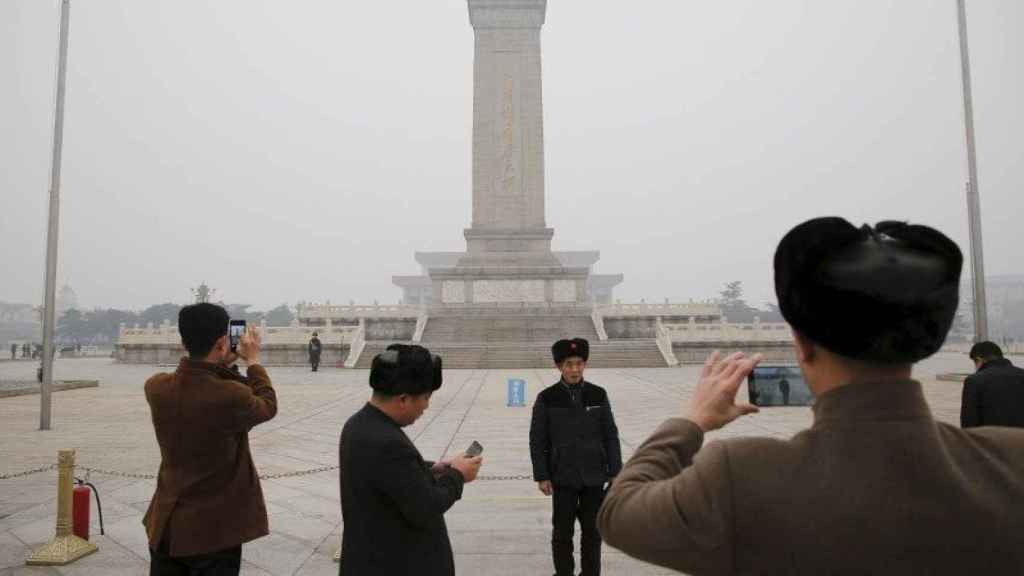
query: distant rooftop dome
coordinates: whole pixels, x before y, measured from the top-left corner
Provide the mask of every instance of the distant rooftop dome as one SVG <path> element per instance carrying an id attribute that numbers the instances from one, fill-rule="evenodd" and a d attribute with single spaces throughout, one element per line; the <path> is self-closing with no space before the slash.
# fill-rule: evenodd
<path id="1" fill-rule="evenodd" d="M 71 309 L 78 309 L 79 307 L 78 297 L 74 290 L 66 283 L 60 290 L 56 299 L 56 307 L 59 314 Z"/>

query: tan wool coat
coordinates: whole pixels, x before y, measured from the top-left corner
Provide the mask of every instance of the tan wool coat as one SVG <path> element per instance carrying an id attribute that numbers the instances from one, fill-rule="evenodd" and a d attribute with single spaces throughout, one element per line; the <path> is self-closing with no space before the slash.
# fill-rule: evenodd
<path id="1" fill-rule="evenodd" d="M 146 382 L 145 389 L 161 454 L 161 461 L 156 491 L 143 520 L 151 548 L 157 548 L 168 529 L 170 537 L 169 547 L 171 556 L 192 556 L 230 548 L 269 534 L 266 509 L 257 472 L 250 453 L 248 433 L 251 428 L 274 417 L 277 410 L 276 395 L 266 372 L 260 365 L 249 366 L 246 378 L 229 368 L 183 358 L 176 372 L 155 375 Z"/>
<path id="2" fill-rule="evenodd" d="M 1024 430 L 1005 428 L 960 429 L 934 420 L 916 381 L 848 385 L 825 394 L 814 405 L 814 425 L 790 439 L 741 438 L 712 442 L 702 448 L 703 431 L 687 419 L 668 419 L 635 453 L 609 491 L 598 519 L 604 541 L 639 559 L 694 575 L 762 574 L 851 575 L 877 574 L 982 575 L 1024 575 Z"/>

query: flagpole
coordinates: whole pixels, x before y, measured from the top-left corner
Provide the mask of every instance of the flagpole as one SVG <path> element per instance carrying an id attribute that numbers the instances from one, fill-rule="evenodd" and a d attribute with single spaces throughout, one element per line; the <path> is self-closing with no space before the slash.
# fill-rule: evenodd
<path id="1" fill-rule="evenodd" d="M 975 342 L 985 341 L 989 339 L 983 251 L 983 241 L 975 137 L 971 74 L 968 44 L 968 36 L 965 0 L 957 0 L 960 48 L 962 72 L 964 111 L 969 177 L 967 184 L 967 192 L 973 291 L 975 332 Z"/>
<path id="2" fill-rule="evenodd" d="M 45 290 L 43 312 L 43 348 L 40 419 L 40 430 L 49 430 L 51 426 L 51 396 L 53 384 L 53 364 L 55 348 L 55 308 L 59 229 L 61 172 L 62 160 L 63 135 L 70 6 L 70 0 L 60 0 L 60 21 L 57 84 L 54 121 L 53 145 L 49 197 L 49 210 L 47 236 L 47 249 L 45 279 Z"/>

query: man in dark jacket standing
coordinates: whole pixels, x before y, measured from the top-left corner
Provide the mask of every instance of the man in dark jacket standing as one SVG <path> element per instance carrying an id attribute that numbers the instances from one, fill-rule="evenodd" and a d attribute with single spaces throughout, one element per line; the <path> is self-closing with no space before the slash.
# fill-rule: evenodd
<path id="1" fill-rule="evenodd" d="M 313 372 L 317 372 L 320 362 L 322 350 L 322 345 L 317 332 L 314 332 L 312 337 L 308 345 L 308 352 L 309 360 Z"/>
<path id="2" fill-rule="evenodd" d="M 584 338 L 557 341 L 552 348 L 553 358 L 562 375 L 561 381 L 540 392 L 534 404 L 530 432 L 530 448 L 534 478 L 543 494 L 553 496 L 552 533 L 552 553 L 557 576 L 574 576 L 573 542 L 574 522 L 579 517 L 581 528 L 581 560 L 583 576 L 600 576 L 601 539 L 597 530 L 596 517 L 605 493 L 605 486 L 622 468 L 620 442 L 610 403 L 604 389 L 584 380 L 583 375 L 589 356 L 589 343 Z"/>
<path id="3" fill-rule="evenodd" d="M 441 359 L 420 346 L 394 344 L 373 359 L 370 376 L 373 393 L 370 401 L 347 421 L 341 433 L 339 458 L 341 466 L 340 489 L 344 526 L 339 574 L 343 576 L 454 576 L 454 559 L 443 515 L 461 497 L 464 484 L 474 481 L 483 459 L 460 454 L 450 461 L 434 463 L 425 461 L 401 428 L 414 423 L 428 407 L 431 394 L 441 386 Z"/>
<path id="4" fill-rule="evenodd" d="M 182 359 L 176 372 L 153 375 L 144 386 L 161 455 L 157 487 L 144 518 L 151 554 L 150 576 L 170 575 L 219 576 L 240 574 L 241 544 L 269 534 L 267 512 L 258 475 L 250 453 L 248 434 L 251 428 L 276 416 L 277 407 L 276 395 L 266 371 L 260 364 L 260 335 L 254 329 L 243 335 L 235 353 L 229 344 L 227 312 L 220 306 L 204 303 L 184 307 L 179 314 L 179 330 L 189 357 Z M 240 356 L 248 365 L 245 378 L 232 365 Z"/>
<path id="5" fill-rule="evenodd" d="M 1003 352 L 997 344 L 988 341 L 975 344 L 969 354 L 977 369 L 976 373 L 965 380 L 962 399 L 961 424 L 963 428 L 983 426 L 1001 426 L 1024 427 L 1024 369 L 1016 367 L 1007 359 L 1003 358 Z"/>

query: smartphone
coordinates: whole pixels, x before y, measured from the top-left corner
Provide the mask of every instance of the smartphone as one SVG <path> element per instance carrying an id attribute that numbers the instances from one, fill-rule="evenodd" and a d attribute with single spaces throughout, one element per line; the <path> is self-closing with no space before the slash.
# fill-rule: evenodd
<path id="1" fill-rule="evenodd" d="M 761 407 L 796 406 L 808 406 L 813 404 L 814 400 L 813 394 L 808 387 L 798 366 L 778 365 L 762 365 L 754 368 L 748 377 L 748 390 L 750 404 Z"/>
<path id="2" fill-rule="evenodd" d="M 237 348 L 240 342 L 242 336 L 245 332 L 246 328 L 246 320 L 230 320 L 229 325 L 229 340 L 231 351 L 237 354 Z"/>
<path id="3" fill-rule="evenodd" d="M 469 457 L 475 457 L 481 455 L 483 450 L 483 446 L 476 441 L 473 441 L 471 445 L 465 450 L 465 455 Z"/>

